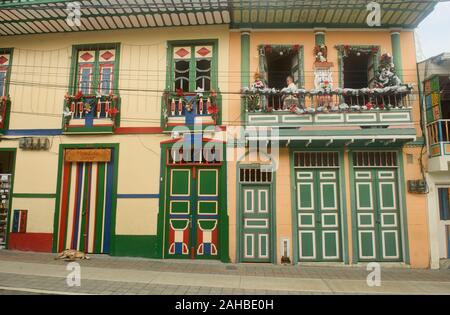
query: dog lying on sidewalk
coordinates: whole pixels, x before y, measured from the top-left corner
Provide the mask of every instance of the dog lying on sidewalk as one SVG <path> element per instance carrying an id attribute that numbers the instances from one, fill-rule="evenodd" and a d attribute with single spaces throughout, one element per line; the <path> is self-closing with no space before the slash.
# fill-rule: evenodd
<path id="1" fill-rule="evenodd" d="M 55 258 L 55 260 L 59 259 L 63 259 L 67 261 L 73 261 L 77 259 L 83 260 L 84 259 L 89 260 L 90 258 L 83 252 L 71 249 L 66 249 L 58 255 L 59 256 Z"/>

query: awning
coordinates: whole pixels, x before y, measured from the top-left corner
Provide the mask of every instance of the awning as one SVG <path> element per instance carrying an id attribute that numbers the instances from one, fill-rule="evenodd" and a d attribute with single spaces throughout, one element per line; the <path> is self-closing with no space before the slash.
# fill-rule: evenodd
<path id="1" fill-rule="evenodd" d="M 255 131 L 246 130 L 245 139 L 251 142 L 263 141 L 278 142 L 280 146 L 286 146 L 291 145 L 312 148 L 343 147 L 400 147 L 409 142 L 417 141 L 417 131 L 413 128 L 397 128 L 393 129 L 385 128 L 369 128 L 371 129 L 351 130 L 322 130 L 318 131 L 312 130 L 290 129 L 259 129 Z"/>
<path id="2" fill-rule="evenodd" d="M 67 4 L 74 0 L 0 0 L 0 36 L 34 34 L 123 29 L 202 25 L 228 24 L 232 28 L 310 28 L 315 27 L 366 28 L 367 6 L 368 0 L 333 0 L 327 1 L 319 0 L 79 0 L 81 13 L 81 25 L 70 26 L 65 22 L 68 15 Z M 431 12 L 438 0 L 377 0 L 381 5 L 382 15 L 381 28 L 397 27 L 414 28 Z"/>

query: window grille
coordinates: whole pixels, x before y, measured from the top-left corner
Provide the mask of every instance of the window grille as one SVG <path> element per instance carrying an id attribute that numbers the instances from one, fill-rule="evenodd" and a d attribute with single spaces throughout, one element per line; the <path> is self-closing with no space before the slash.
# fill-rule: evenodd
<path id="1" fill-rule="evenodd" d="M 295 152 L 294 155 L 294 166 L 301 168 L 335 168 L 339 167 L 339 152 Z"/>
<path id="2" fill-rule="evenodd" d="M 242 183 L 271 183 L 273 178 L 272 171 L 271 169 L 249 168 L 241 168 L 240 171 L 239 177 L 239 181 Z"/>
<path id="3" fill-rule="evenodd" d="M 182 148 L 178 149 L 172 148 L 167 150 L 167 165 L 182 165 L 191 164 L 214 165 L 221 165 L 223 159 L 222 154 L 222 150 L 214 147 L 210 149 L 192 149 L 187 151 L 187 154 Z"/>
<path id="4" fill-rule="evenodd" d="M 373 152 L 367 151 L 369 152 L 353 152 L 353 166 L 356 167 L 398 167 L 397 158 L 397 152 Z"/>

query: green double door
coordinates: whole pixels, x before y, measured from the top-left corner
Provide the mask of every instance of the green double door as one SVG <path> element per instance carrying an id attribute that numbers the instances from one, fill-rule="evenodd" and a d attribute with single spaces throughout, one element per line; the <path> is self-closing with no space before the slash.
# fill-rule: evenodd
<path id="1" fill-rule="evenodd" d="M 342 261 L 341 248 L 340 216 L 339 181 L 339 173 L 338 169 L 333 169 L 298 169 L 295 173 L 296 178 L 295 183 L 298 230 L 299 261 Z"/>
<path id="2" fill-rule="evenodd" d="M 196 258 L 219 259 L 219 217 L 220 201 L 219 168 L 205 167 L 194 167 L 182 167 L 172 168 L 168 170 L 168 175 L 166 199 L 166 209 L 165 258 Z"/>
<path id="3" fill-rule="evenodd" d="M 242 185 L 241 190 L 241 207 L 240 211 L 242 219 L 242 230 L 241 245 L 241 260 L 244 262 L 271 262 L 272 257 L 271 240 L 272 236 L 270 232 L 271 228 L 271 192 L 270 185 Z"/>
<path id="4" fill-rule="evenodd" d="M 397 168 L 355 168 L 355 175 L 356 211 L 358 249 L 358 257 L 360 261 L 402 261 L 401 232 L 397 172 Z"/>

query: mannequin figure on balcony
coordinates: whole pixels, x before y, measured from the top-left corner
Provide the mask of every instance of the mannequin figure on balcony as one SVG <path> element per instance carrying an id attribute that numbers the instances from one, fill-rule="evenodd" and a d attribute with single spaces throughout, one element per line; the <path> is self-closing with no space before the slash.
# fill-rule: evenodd
<path id="1" fill-rule="evenodd" d="M 285 110 L 289 109 L 293 106 L 298 106 L 299 104 L 299 99 L 294 94 L 297 90 L 298 89 L 295 83 L 294 84 L 294 79 L 292 75 L 288 75 L 286 79 L 287 87 L 286 89 L 283 89 L 284 95 L 282 96 L 283 106 L 283 110 Z"/>

